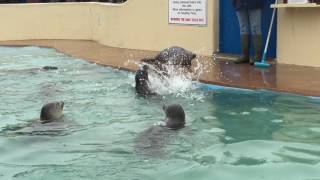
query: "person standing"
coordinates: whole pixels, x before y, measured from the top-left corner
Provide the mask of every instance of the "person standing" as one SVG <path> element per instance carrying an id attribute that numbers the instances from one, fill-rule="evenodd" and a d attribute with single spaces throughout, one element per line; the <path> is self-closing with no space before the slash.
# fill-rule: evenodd
<path id="1" fill-rule="evenodd" d="M 242 56 L 240 58 L 236 59 L 235 63 L 248 63 L 248 62 L 252 65 L 256 62 L 261 60 L 262 48 L 261 22 L 262 6 L 262 0 L 232 0 L 232 3 L 237 15 L 239 23 L 240 29 L 240 40 L 242 52 Z M 254 50 L 254 54 L 253 58 L 250 58 L 249 53 L 249 46 L 250 36 L 252 40 Z"/>

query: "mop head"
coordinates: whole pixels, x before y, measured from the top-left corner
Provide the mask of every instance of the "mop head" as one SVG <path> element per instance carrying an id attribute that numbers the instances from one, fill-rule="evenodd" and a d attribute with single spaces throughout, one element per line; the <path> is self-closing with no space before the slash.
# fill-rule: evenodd
<path id="1" fill-rule="evenodd" d="M 267 63 L 268 62 L 263 61 L 261 62 L 256 62 L 254 63 L 255 67 L 264 68 L 268 68 L 272 65 Z"/>

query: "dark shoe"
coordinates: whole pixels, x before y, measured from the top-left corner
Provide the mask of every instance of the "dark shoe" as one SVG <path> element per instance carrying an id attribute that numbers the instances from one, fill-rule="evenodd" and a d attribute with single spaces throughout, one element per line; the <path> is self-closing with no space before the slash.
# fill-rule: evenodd
<path id="1" fill-rule="evenodd" d="M 249 35 L 242 35 L 240 36 L 241 46 L 242 52 L 242 56 L 234 61 L 234 63 L 238 64 L 242 63 L 246 63 L 249 62 Z"/>
<path id="2" fill-rule="evenodd" d="M 253 65 L 254 65 L 255 62 L 259 62 L 261 61 L 262 51 L 262 35 L 254 35 L 252 36 L 253 40 L 254 53 L 254 57 L 252 58 L 250 58 L 250 64 Z"/>
<path id="3" fill-rule="evenodd" d="M 239 64 L 244 63 L 248 63 L 249 61 L 249 56 L 241 56 L 241 57 L 236 59 L 234 62 L 234 63 Z"/>

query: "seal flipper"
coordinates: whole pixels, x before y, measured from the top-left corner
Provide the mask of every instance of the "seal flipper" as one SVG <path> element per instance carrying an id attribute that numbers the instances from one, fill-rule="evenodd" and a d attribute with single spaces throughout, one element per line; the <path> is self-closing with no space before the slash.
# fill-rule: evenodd
<path id="1" fill-rule="evenodd" d="M 137 94 L 140 95 L 145 96 L 156 95 L 156 93 L 152 92 L 150 88 L 149 87 L 149 82 L 148 71 L 149 67 L 148 65 L 144 65 L 136 72 L 135 79 L 135 89 Z"/>

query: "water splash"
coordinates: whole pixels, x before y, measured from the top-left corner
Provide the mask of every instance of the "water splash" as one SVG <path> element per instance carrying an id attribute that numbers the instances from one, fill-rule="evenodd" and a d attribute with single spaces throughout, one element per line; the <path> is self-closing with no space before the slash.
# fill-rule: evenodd
<path id="1" fill-rule="evenodd" d="M 202 68 L 199 66 L 197 66 L 197 71 L 192 71 L 186 68 L 179 67 L 171 65 L 164 65 L 166 70 L 164 71 L 158 69 L 151 65 L 150 66 L 149 78 L 150 82 L 150 88 L 156 93 L 164 96 L 169 95 L 173 95 L 177 97 L 183 97 L 189 99 L 198 100 L 202 100 L 204 97 L 203 92 L 199 91 L 199 77 L 202 72 Z"/>
<path id="2" fill-rule="evenodd" d="M 129 59 L 124 65 L 128 66 L 129 64 L 133 64 L 141 67 L 146 64 L 149 66 L 149 79 L 150 83 L 149 85 L 151 90 L 162 96 L 173 95 L 177 97 L 183 97 L 189 99 L 196 100 L 200 100 L 204 99 L 204 92 L 199 90 L 200 85 L 199 80 L 201 75 L 206 72 L 210 70 L 211 63 L 204 63 L 199 61 L 199 56 L 193 60 L 193 64 L 192 68 L 182 67 L 170 64 L 162 64 L 163 70 L 160 69 L 154 65 L 140 62 Z"/>

